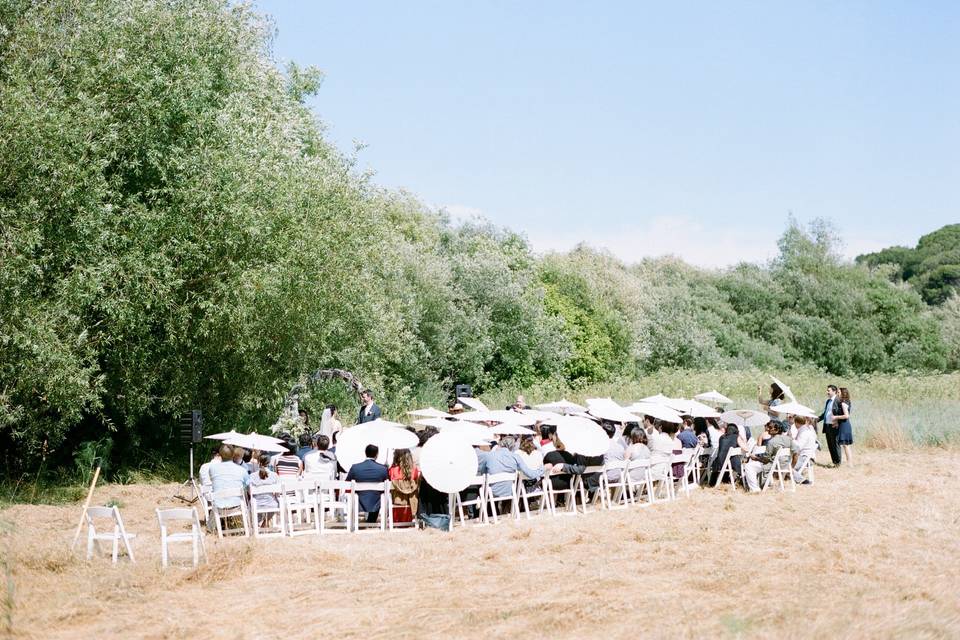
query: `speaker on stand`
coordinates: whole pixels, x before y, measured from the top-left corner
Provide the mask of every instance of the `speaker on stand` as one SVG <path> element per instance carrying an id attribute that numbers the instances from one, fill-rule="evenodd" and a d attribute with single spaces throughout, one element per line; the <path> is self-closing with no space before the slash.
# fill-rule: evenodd
<path id="1" fill-rule="evenodd" d="M 200 493 L 194 474 L 194 446 L 202 441 L 202 412 L 195 409 L 180 415 L 179 422 L 181 444 L 189 445 L 189 479 L 183 482 L 174 497 L 187 503 L 191 504 L 197 501 Z M 189 492 L 184 496 L 185 490 Z"/>

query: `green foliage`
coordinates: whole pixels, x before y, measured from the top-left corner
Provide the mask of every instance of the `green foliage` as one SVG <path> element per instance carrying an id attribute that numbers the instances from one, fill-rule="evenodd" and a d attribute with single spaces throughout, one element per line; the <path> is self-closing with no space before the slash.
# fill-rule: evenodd
<path id="1" fill-rule="evenodd" d="M 874 253 L 857 256 L 857 262 L 872 267 L 887 265 L 892 267 L 890 277 L 896 281 L 905 281 L 918 291 L 927 304 L 936 305 L 943 304 L 952 294 L 960 289 L 960 224 L 953 224 L 921 237 L 916 248 L 898 247 L 890 247 Z"/>
<path id="2" fill-rule="evenodd" d="M 811 366 L 837 373 L 955 368 L 960 361 L 954 305 L 935 316 L 916 294 L 889 282 L 883 272 L 841 262 L 828 225 L 789 226 L 780 244 L 781 257 L 768 267 L 744 265 L 718 272 L 699 270 L 674 259 L 646 260 L 632 266 L 589 248 L 538 258 L 520 235 L 479 222 L 455 225 L 408 194 L 381 190 L 330 144 L 304 100 L 322 86 L 320 71 L 291 64 L 282 72 L 271 57 L 270 25 L 245 5 L 217 0 L 0 1 L 0 447 L 8 473 L 36 467 L 42 459 L 87 473 L 97 455 L 109 462 L 143 459 L 142 451 L 172 452 L 177 413 L 200 407 L 209 430 L 262 428 L 274 422 L 286 392 L 301 375 L 325 366 L 349 369 L 375 390 L 388 415 L 398 416 L 413 403 L 442 405 L 453 382 L 471 382 L 476 389 L 545 388 L 629 379 L 672 367 L 707 370 Z M 943 230 L 920 241 L 923 257 L 909 267 L 931 292 L 950 290 L 960 261 L 936 261 L 957 245 Z M 317 420 L 325 402 L 336 401 L 347 424 L 357 407 L 344 392 L 322 386 L 304 400 Z M 115 474 L 141 473 L 115 464 Z"/>

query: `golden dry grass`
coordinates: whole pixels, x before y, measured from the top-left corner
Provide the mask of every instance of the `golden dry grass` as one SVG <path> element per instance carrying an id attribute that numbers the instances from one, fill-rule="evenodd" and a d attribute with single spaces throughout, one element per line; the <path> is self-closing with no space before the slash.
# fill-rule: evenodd
<path id="1" fill-rule="evenodd" d="M 170 505 L 173 485 L 108 486 L 98 491 L 97 502 L 119 499 L 128 528 L 136 534 L 137 563 L 111 567 L 108 559 L 88 563 L 67 549 L 80 507 L 18 505 L 0 514 L 13 528 L 2 539 L 15 584 L 12 633 L 15 638 L 132 637 L 337 637 L 537 637 L 559 634 L 569 637 L 634 637 L 949 638 L 960 637 L 960 600 L 955 589 L 960 570 L 959 453 L 926 449 L 902 453 L 860 450 L 857 469 L 817 469 L 817 484 L 790 494 L 747 495 L 726 490 L 705 490 L 672 504 L 572 517 L 549 518 L 446 533 L 428 531 L 272 540 L 208 540 L 210 564 L 160 571 L 158 534 L 153 508 Z"/>

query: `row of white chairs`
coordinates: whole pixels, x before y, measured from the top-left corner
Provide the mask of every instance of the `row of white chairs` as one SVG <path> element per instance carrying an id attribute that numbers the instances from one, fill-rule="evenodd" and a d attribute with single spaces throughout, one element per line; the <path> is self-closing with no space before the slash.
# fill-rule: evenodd
<path id="1" fill-rule="evenodd" d="M 249 500 L 244 489 L 223 490 L 215 493 L 205 486 L 201 491 L 201 504 L 219 537 L 226 535 L 252 536 L 256 538 L 291 536 L 340 532 L 358 532 L 365 528 L 375 528 L 382 531 L 414 526 L 413 522 L 396 522 L 391 502 L 391 482 L 365 483 L 341 480 L 283 479 L 279 483 L 249 487 Z M 359 498 L 359 492 L 376 492 L 380 494 L 380 509 L 376 524 L 361 520 L 362 509 Z M 258 497 L 269 496 L 270 507 L 261 506 Z M 234 506 L 217 506 L 227 501 Z"/>
<path id="2" fill-rule="evenodd" d="M 131 542 L 137 534 L 127 532 L 120 514 L 118 507 L 114 506 L 90 506 L 85 509 L 84 515 L 87 525 L 87 561 L 92 558 L 95 550 L 102 554 L 101 542 L 110 542 L 112 563 L 117 565 L 121 545 L 130 561 L 136 562 Z M 192 545 L 192 565 L 198 567 L 201 557 L 206 558 L 206 549 L 199 517 L 195 508 L 187 508 L 155 509 L 160 529 L 161 553 L 161 564 L 165 569 L 169 564 L 169 543 L 187 542 Z M 189 532 L 182 529 L 171 531 L 171 525 L 189 523 Z M 98 529 L 99 523 L 107 523 L 105 527 Z"/>

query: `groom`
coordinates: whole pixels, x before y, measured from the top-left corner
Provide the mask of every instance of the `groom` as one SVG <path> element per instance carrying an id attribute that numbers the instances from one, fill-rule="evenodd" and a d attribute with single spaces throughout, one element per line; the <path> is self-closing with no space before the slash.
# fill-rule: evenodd
<path id="1" fill-rule="evenodd" d="M 368 390 L 364 390 L 361 394 L 362 405 L 360 411 L 357 422 L 359 424 L 375 420 L 381 417 L 381 409 L 374 401 L 372 392 Z"/>
<path id="2" fill-rule="evenodd" d="M 835 423 L 833 409 L 834 403 L 836 399 L 838 388 L 834 385 L 827 386 L 827 400 L 826 400 L 823 413 L 817 419 L 818 422 L 823 422 L 823 432 L 826 439 L 829 452 L 834 466 L 839 466 L 841 462 L 841 453 L 840 448 L 837 442 L 838 428 Z"/>

